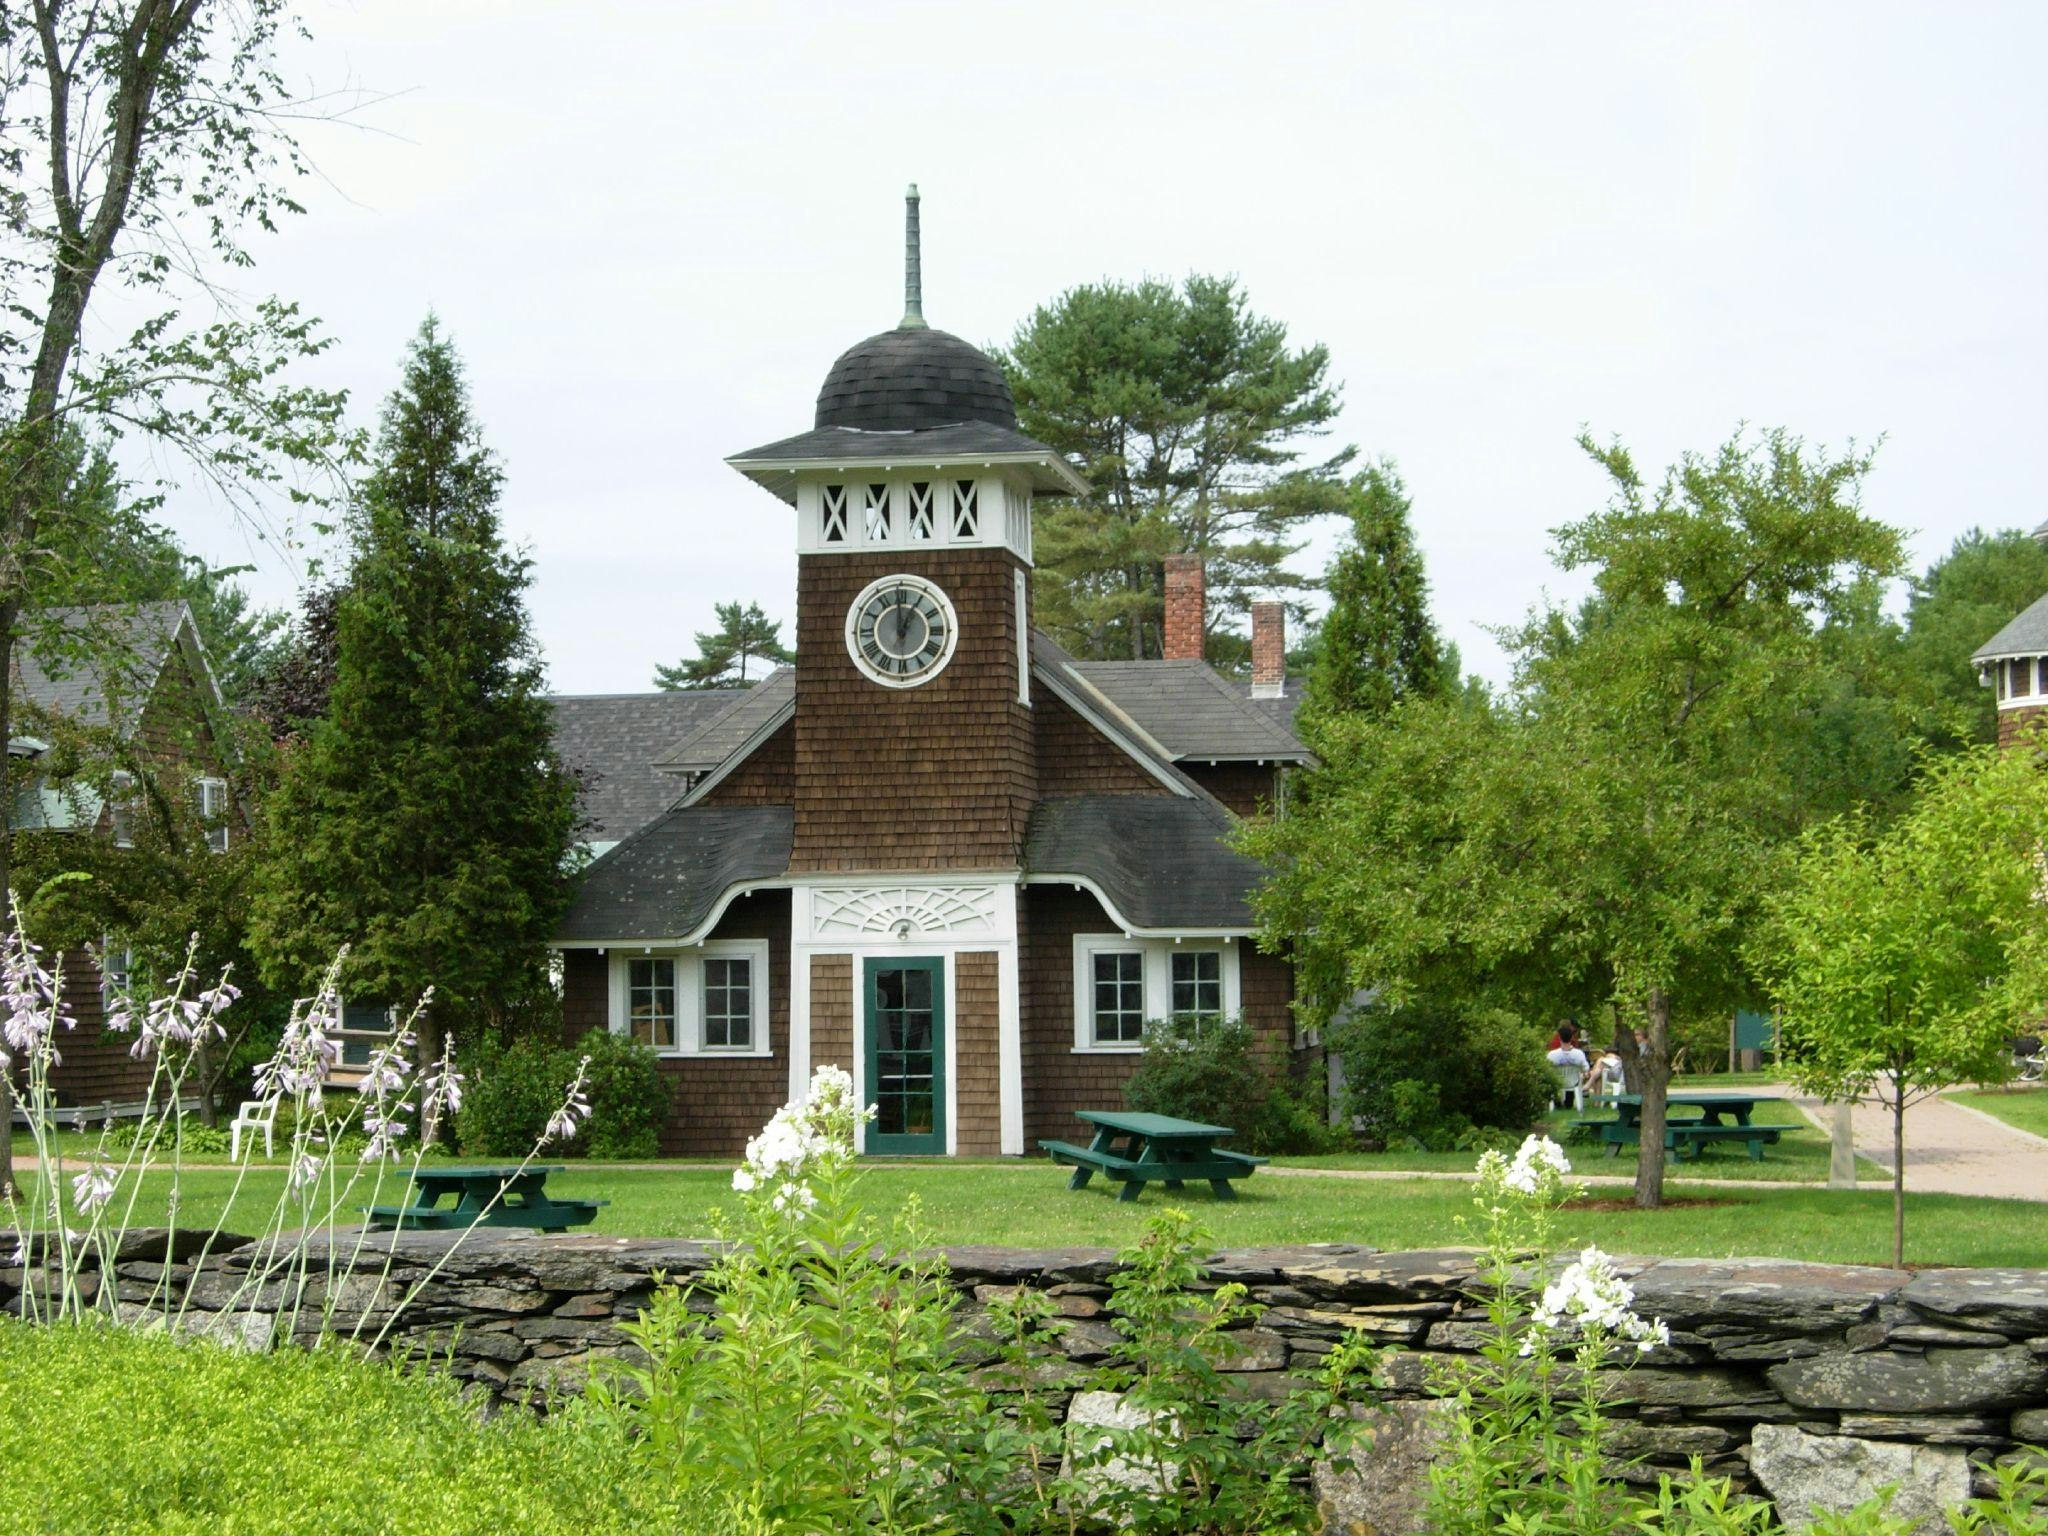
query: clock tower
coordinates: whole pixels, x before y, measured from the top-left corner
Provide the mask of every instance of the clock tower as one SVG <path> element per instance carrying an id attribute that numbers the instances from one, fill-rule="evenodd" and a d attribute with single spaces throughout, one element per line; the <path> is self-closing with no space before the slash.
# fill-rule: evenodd
<path id="1" fill-rule="evenodd" d="M 826 873 L 1015 872 L 1037 791 L 1030 680 L 1031 509 L 1035 496 L 1079 493 L 1085 486 L 1056 452 L 1019 432 L 1010 391 L 996 363 L 964 340 L 928 325 L 922 312 L 918 197 L 913 185 L 906 203 L 906 308 L 897 326 L 861 341 L 836 359 L 819 390 L 813 429 L 729 459 L 735 468 L 794 508 L 799 561 L 795 673 L 791 871 Z"/>

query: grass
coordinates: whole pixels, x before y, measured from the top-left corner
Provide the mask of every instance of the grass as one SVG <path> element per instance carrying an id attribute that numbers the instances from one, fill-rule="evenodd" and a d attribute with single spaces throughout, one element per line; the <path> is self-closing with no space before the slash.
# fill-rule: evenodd
<path id="1" fill-rule="evenodd" d="M 1779 1143 L 1766 1148 L 1763 1161 L 1753 1161 L 1741 1143 L 1709 1146 L 1697 1161 L 1667 1165 L 1701 1178 L 1794 1183 L 1825 1183 L 1829 1169 L 1829 1141 L 1793 1104 L 1765 1102 L 1755 1107 L 1755 1122 L 1784 1128 Z M 1393 1151 L 1378 1153 L 1345 1153 L 1283 1159 L 1289 1165 L 1379 1171 L 1469 1172 L 1474 1154 L 1463 1151 L 1443 1153 Z M 1568 1140 L 1568 1121 L 1578 1117 L 1574 1112 L 1558 1111 L 1546 1116 L 1542 1128 L 1563 1143 L 1582 1173 L 1634 1176 L 1637 1149 L 1623 1146 L 1612 1159 L 1598 1142 Z M 1694 1080 L 1673 1088 L 1675 1093 L 1710 1091 Z M 1879 1166 L 1864 1159 L 1860 1167 L 1873 1178 L 1883 1174 Z M 1590 1107 L 1586 1118 L 1607 1118 L 1612 1112 Z"/>
<path id="2" fill-rule="evenodd" d="M 1626 1189 L 1593 1189 L 1594 1208 L 1570 1211 L 1561 1232 L 1571 1246 L 1594 1242 L 1612 1251 L 1699 1257 L 1767 1255 L 1831 1262 L 1883 1263 L 1889 1254 L 1889 1193 L 1881 1185 L 1847 1192 L 1758 1184 L 1753 1190 L 1691 1186 L 1674 1179 L 1667 1192 L 1676 1203 L 1653 1213 L 1625 1207 Z M 1006 1165 L 874 1165 L 864 1185 L 871 1208 L 886 1215 L 915 1199 L 933 1241 L 949 1244 L 1122 1246 L 1136 1239 L 1149 1215 L 1168 1200 L 1155 1189 L 1133 1204 L 1118 1204 L 1100 1184 L 1069 1193 L 1062 1170 L 1036 1161 Z M 1469 1186 L 1449 1179 L 1353 1179 L 1265 1174 L 1241 1183 L 1237 1202 L 1217 1203 L 1202 1189 L 1180 1196 L 1220 1246 L 1346 1241 L 1389 1249 L 1439 1247 L 1459 1241 L 1459 1219 L 1470 1211 Z M 550 1193 L 609 1200 L 592 1231 L 617 1235 L 693 1237 L 713 1232 L 712 1213 L 732 1207 L 729 1168 L 644 1169 L 574 1163 L 549 1181 Z M 1925 1265 L 2048 1265 L 2048 1222 L 2039 1203 L 1909 1194 L 1908 1259 Z M 184 1174 L 180 1225 L 209 1225 L 220 1217 L 232 1173 L 195 1169 Z M 227 1226 L 240 1231 L 259 1223 L 278 1191 L 279 1172 L 252 1171 Z M 139 1225 L 163 1220 L 168 1177 L 153 1174 L 135 1214 Z"/>
<path id="3" fill-rule="evenodd" d="M 2018 1129 L 2048 1138 L 2048 1085 L 2016 1085 L 2008 1088 L 1970 1090 L 1950 1093 L 1947 1097 L 1992 1116 Z"/>

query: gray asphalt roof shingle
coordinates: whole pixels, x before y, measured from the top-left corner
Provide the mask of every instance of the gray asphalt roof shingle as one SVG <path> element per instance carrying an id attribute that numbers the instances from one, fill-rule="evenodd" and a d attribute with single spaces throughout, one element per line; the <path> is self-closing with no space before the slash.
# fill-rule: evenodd
<path id="1" fill-rule="evenodd" d="M 655 766 L 661 754 L 746 698 L 742 690 L 702 690 L 627 694 L 555 696 L 550 701 L 554 709 L 554 745 L 564 766 L 582 772 L 584 783 L 579 805 L 590 826 L 584 835 L 598 841 L 617 841 L 630 836 L 674 805 L 684 791 L 681 781 Z"/>
<path id="2" fill-rule="evenodd" d="M 714 716 L 682 740 L 669 744 L 669 750 L 656 758 L 656 766 L 670 773 L 703 773 L 720 765 L 780 712 L 794 703 L 794 670 L 783 666 L 751 689 L 744 690 L 728 708 Z"/>
<path id="3" fill-rule="evenodd" d="M 889 330 L 867 338 L 842 354 L 831 367 L 817 398 L 815 424 L 819 427 L 849 427 L 887 431 L 913 430 L 962 422 L 985 422 L 1012 429 L 1017 425 L 1014 403 L 1002 371 L 987 355 L 953 334 L 923 326 Z"/>
<path id="4" fill-rule="evenodd" d="M 1046 494 L 1071 494 L 1082 487 L 1079 478 L 1051 448 L 1009 427 L 986 421 L 965 421 L 919 429 L 878 431 L 839 426 L 823 426 L 731 456 L 727 462 L 783 500 L 795 504 L 795 474 L 787 465 L 901 465 L 978 458 L 1016 463 L 1030 472 L 1035 489 Z"/>
<path id="5" fill-rule="evenodd" d="M 1077 876 L 1095 883 L 1126 922 L 1147 930 L 1220 929 L 1246 931 L 1254 926 L 1247 898 L 1266 875 L 1262 866 L 1220 842 L 1232 823 L 1211 800 L 1139 795 L 1084 795 L 1045 799 L 1034 809 L 1027 833 L 1023 862 L 1028 876 Z"/>
<path id="6" fill-rule="evenodd" d="M 100 605 L 46 609 L 29 621 L 30 642 L 16 649 L 16 673 L 23 696 L 40 709 L 93 726 L 109 724 L 108 698 L 120 708 L 119 728 L 124 732 L 133 726 L 186 618 L 186 605 L 178 600 L 131 605 Z"/>
<path id="7" fill-rule="evenodd" d="M 2000 657 L 2048 654 L 2048 595 L 2043 595 L 1972 653 L 1972 660 L 1979 661 Z"/>
<path id="8" fill-rule="evenodd" d="M 564 942 L 664 941 L 691 937 L 709 921 L 721 896 L 739 882 L 777 878 L 788 870 L 794 817 L 788 807 L 730 806 L 670 810 L 591 864 L 556 935 Z"/>
<path id="9" fill-rule="evenodd" d="M 1142 661 L 1073 661 L 1068 663 L 1178 759 L 1295 761 L 1310 755 L 1301 742 L 1267 710 L 1256 707 L 1243 686 L 1226 680 L 1200 660 L 1150 660 Z"/>

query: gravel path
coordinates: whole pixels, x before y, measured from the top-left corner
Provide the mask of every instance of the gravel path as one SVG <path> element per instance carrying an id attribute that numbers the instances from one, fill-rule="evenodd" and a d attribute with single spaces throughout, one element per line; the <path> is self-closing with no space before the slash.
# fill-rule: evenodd
<path id="1" fill-rule="evenodd" d="M 1904 1130 L 1907 1192 L 1944 1193 L 2048 1201 L 2048 1140 L 2009 1126 L 1991 1116 L 1941 1098 L 1930 1098 L 1908 1108 Z M 1857 1154 L 1881 1165 L 1889 1177 L 1892 1170 L 1892 1128 L 1889 1110 L 1872 1099 L 1855 1103 L 1851 1122 Z M 1792 1100 L 1825 1131 L 1829 1123 L 1829 1110 L 1816 1100 L 1782 1086 L 1772 1090 Z"/>

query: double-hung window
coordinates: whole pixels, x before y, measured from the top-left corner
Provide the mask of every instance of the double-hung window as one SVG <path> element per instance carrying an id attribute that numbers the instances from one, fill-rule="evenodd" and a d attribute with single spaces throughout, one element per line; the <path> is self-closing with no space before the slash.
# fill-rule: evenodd
<path id="1" fill-rule="evenodd" d="M 676 961 L 668 957 L 634 957 L 627 962 L 627 1012 L 632 1038 L 659 1051 L 674 1051 L 678 1042 L 678 1025 Z"/>
<path id="2" fill-rule="evenodd" d="M 199 811 L 209 849 L 216 853 L 226 853 L 229 845 L 228 804 L 227 783 L 223 778 L 203 777 L 197 780 Z"/>
<path id="3" fill-rule="evenodd" d="M 1231 939 L 1183 940 L 1132 937 L 1118 934 L 1080 934 L 1074 938 L 1075 1051 L 1083 1052 L 1129 1052 L 1143 1049 L 1146 1022 L 1178 1017 L 1214 1021 L 1233 1017 L 1239 1010 L 1238 944 Z"/>
<path id="4" fill-rule="evenodd" d="M 750 940 L 719 940 L 667 952 L 629 952 L 613 956 L 611 963 L 611 1032 L 630 1036 L 663 1055 L 681 1057 L 704 1055 L 768 1056 L 768 943 Z"/>
<path id="5" fill-rule="evenodd" d="M 1222 978 L 1222 951 L 1215 949 L 1175 949 L 1170 956 L 1171 1008 L 1174 1016 L 1218 1020 L 1223 1016 Z"/>
<path id="6" fill-rule="evenodd" d="M 709 956 L 703 963 L 703 1048 L 707 1050 L 748 1050 L 753 1043 L 753 959 L 748 956 Z"/>
<path id="7" fill-rule="evenodd" d="M 1092 1000 L 1090 1006 L 1091 1041 L 1098 1046 L 1140 1044 L 1145 1017 L 1142 950 L 1095 950 L 1092 955 Z"/>

